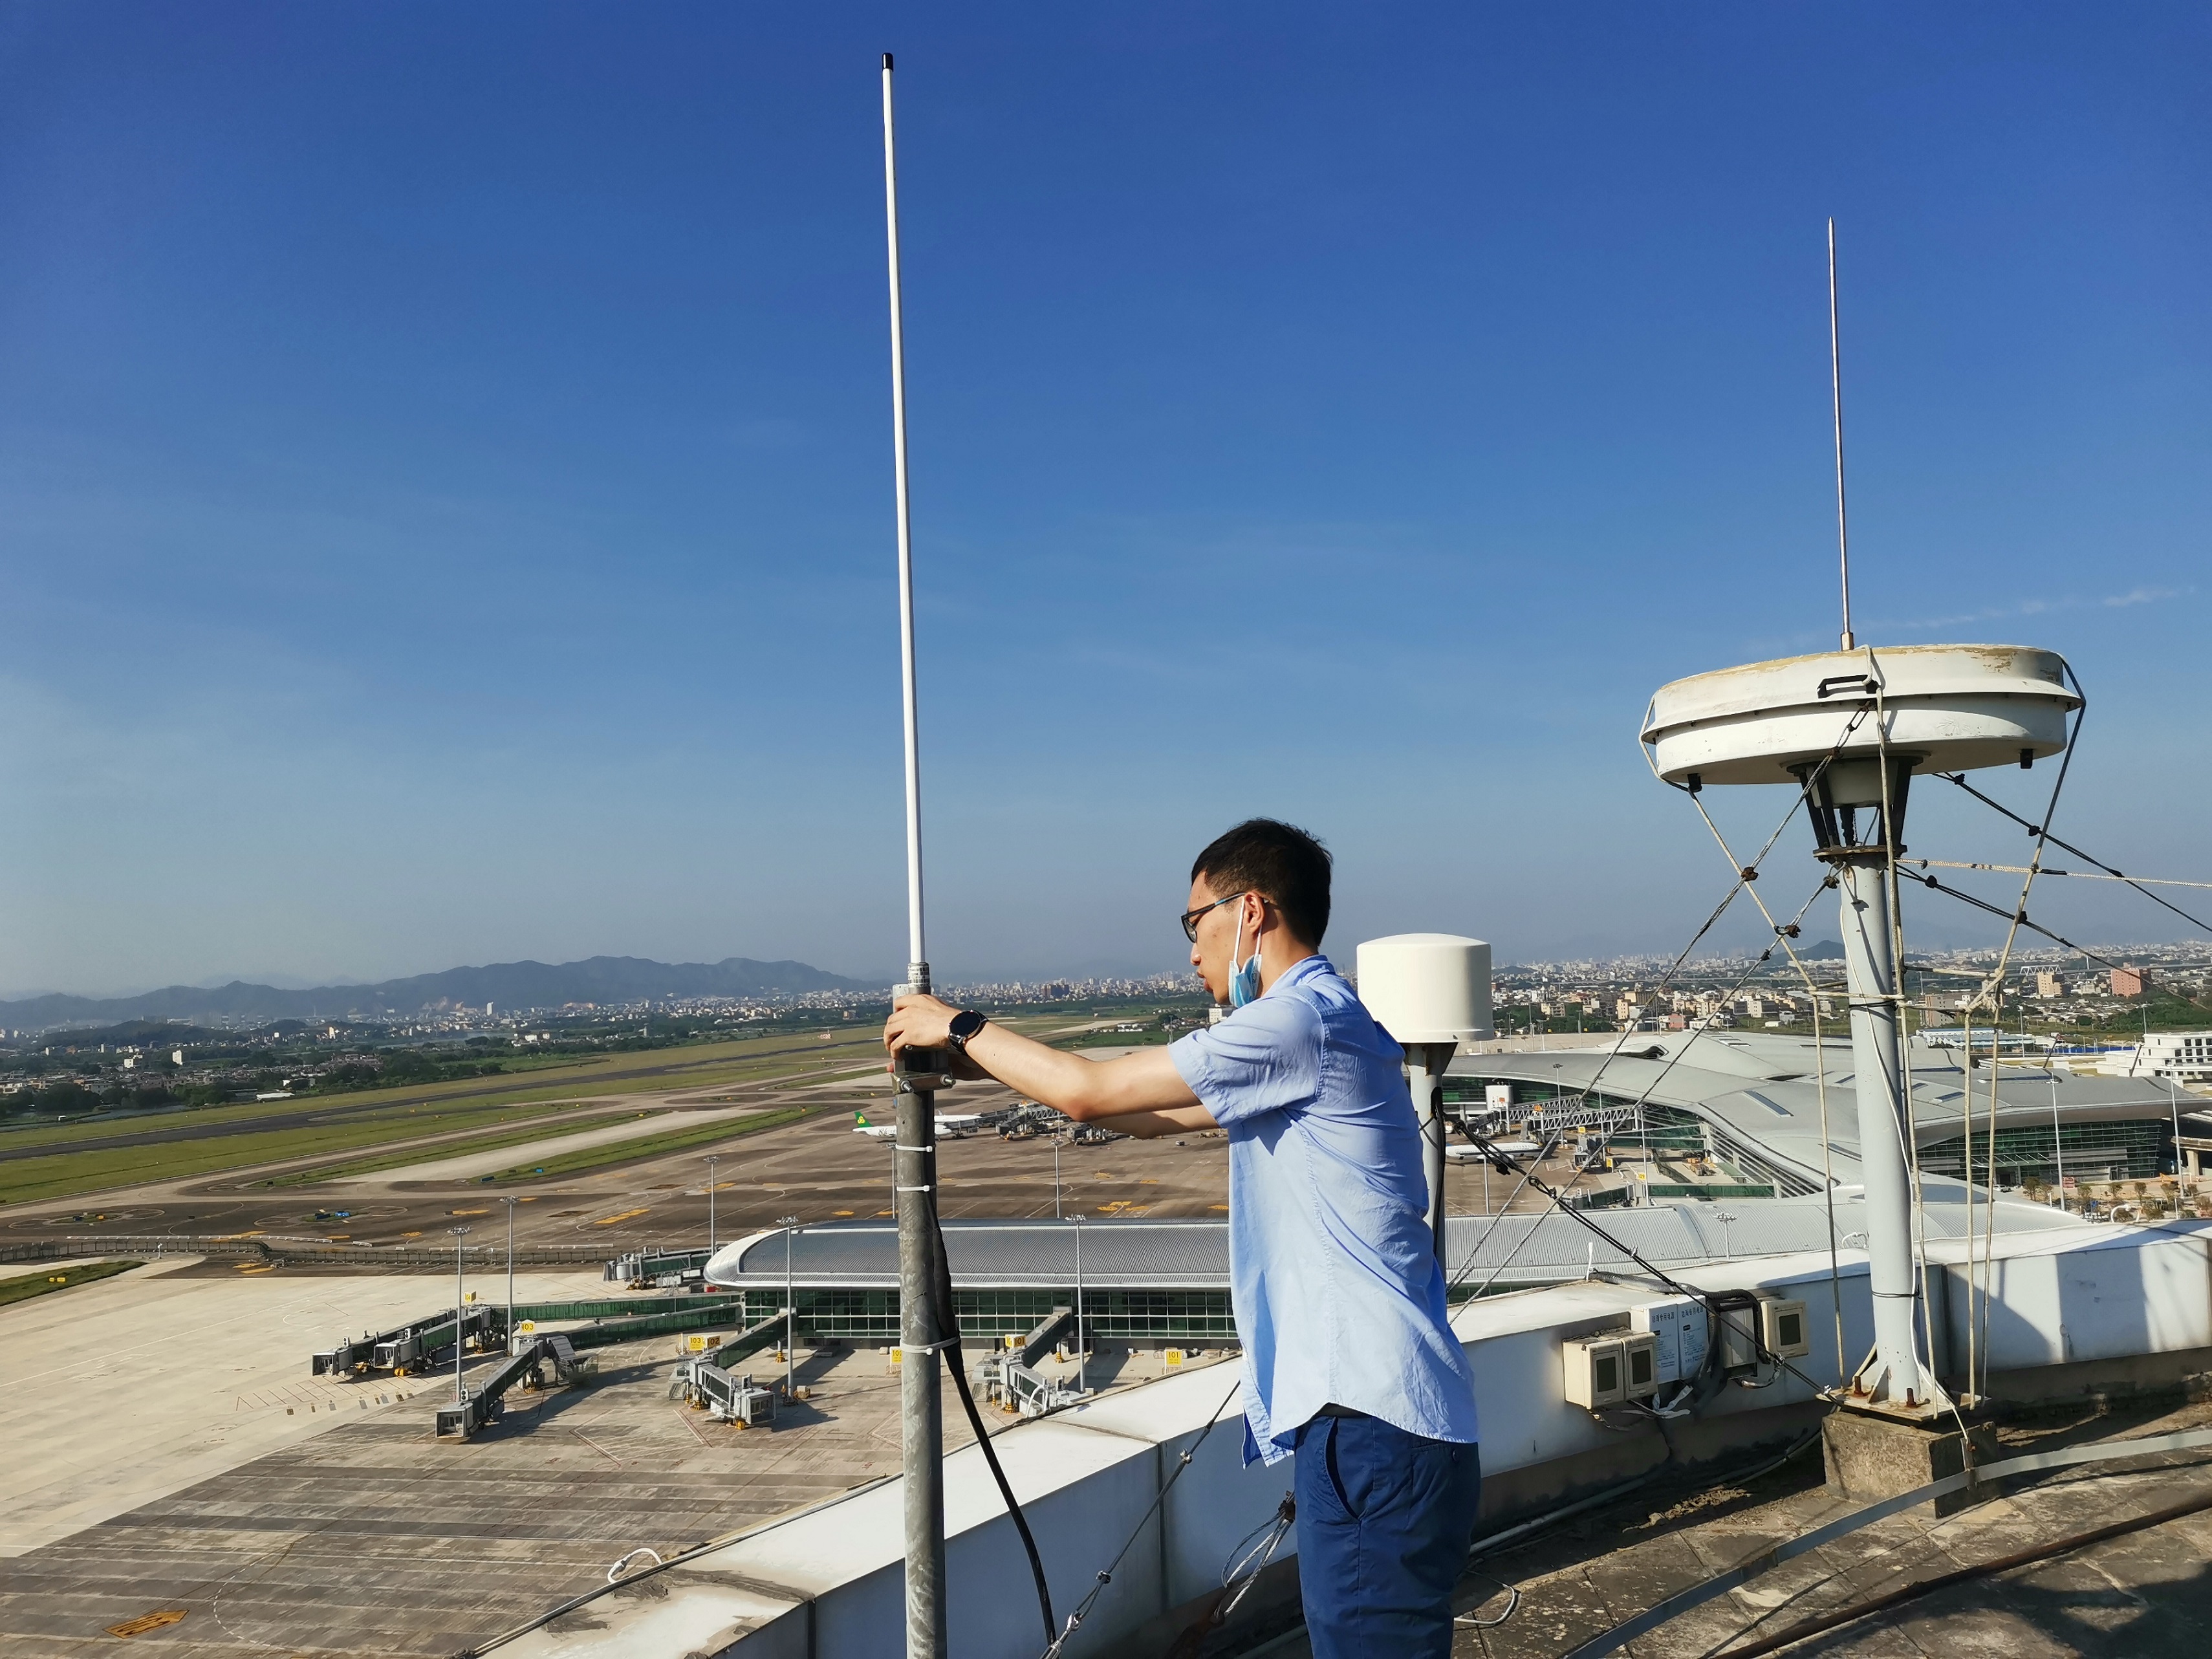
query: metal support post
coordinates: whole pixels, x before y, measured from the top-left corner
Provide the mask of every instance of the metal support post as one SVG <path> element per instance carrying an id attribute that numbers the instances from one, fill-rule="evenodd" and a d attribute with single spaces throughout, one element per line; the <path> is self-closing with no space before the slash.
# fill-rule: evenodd
<path id="1" fill-rule="evenodd" d="M 787 1363 L 786 1399 L 793 1398 L 795 1382 L 795 1303 L 793 1263 L 793 1238 L 799 1218 L 794 1215 L 777 1218 L 786 1232 L 786 1304 L 785 1308 L 786 1334 L 785 1350 Z"/>
<path id="2" fill-rule="evenodd" d="M 450 1229 L 456 1240 L 456 1310 L 454 1347 L 455 1354 L 455 1405 L 465 1404 L 463 1368 L 465 1317 L 464 1262 L 465 1238 L 471 1229 L 465 1224 Z"/>
<path id="3" fill-rule="evenodd" d="M 2056 1165 L 2055 1178 L 2058 1206 L 2064 1212 L 2065 1206 L 2063 1190 L 2064 1177 L 2063 1145 L 2058 1096 L 2054 1072 L 2049 1076 L 2053 1134 L 2054 1158 Z M 1993 1036 L 1991 1063 L 1993 1076 L 1996 1074 L 1999 1052 Z"/>
<path id="4" fill-rule="evenodd" d="M 1073 1217 L 1075 1268 L 1074 1324 L 1075 1350 L 1078 1365 L 1077 1392 L 1085 1392 L 1087 1374 L 1085 1317 L 1085 1291 L 1082 1257 L 1082 1226 L 1085 1218 L 1079 1212 Z"/>
<path id="5" fill-rule="evenodd" d="M 901 1416 L 906 1562 L 907 1652 L 910 1659 L 939 1659 L 946 1651 L 942 1432 L 939 1341 L 934 1313 L 935 1265 L 934 1091 L 908 1086 L 897 1096 L 896 1158 L 902 1346 Z"/>
<path id="6" fill-rule="evenodd" d="M 507 1307 L 503 1338 L 506 1345 L 511 1352 L 515 1334 L 514 1257 L 514 1231 L 516 1208 L 519 1200 L 509 1194 L 501 1200 L 507 1206 Z"/>
<path id="7" fill-rule="evenodd" d="M 1910 1164 L 1911 1126 L 1905 1097 L 1898 1002 L 1899 981 L 1888 872 L 1877 854 L 1837 860 L 1841 928 L 1845 953 L 1875 1328 L 1875 1353 L 1852 1384 L 1856 1393 L 1876 1402 L 1906 1407 L 1928 1404 L 1934 1395 L 1917 1344 L 1921 1286 L 1913 1256 Z"/>
<path id="8" fill-rule="evenodd" d="M 1427 1199 L 1427 1215 L 1436 1258 L 1441 1266 L 1445 1256 L 1444 1188 L 1446 1124 L 1443 1099 L 1443 1081 L 1449 1062 L 1456 1050 L 1455 1043 L 1416 1043 L 1405 1046 L 1404 1066 L 1422 1138 Z"/>
<path id="9" fill-rule="evenodd" d="M 704 1160 L 708 1165 L 707 1188 L 709 1203 L 709 1219 L 708 1260 L 710 1263 L 717 1246 L 715 1204 L 716 1169 L 719 1155 L 708 1155 Z"/>

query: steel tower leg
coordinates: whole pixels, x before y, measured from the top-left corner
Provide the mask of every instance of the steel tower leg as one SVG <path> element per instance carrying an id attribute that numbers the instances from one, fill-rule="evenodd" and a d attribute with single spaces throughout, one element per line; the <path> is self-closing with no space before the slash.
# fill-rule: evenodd
<path id="1" fill-rule="evenodd" d="M 1899 976 L 1888 872 L 1882 863 L 1853 860 L 1837 862 L 1842 938 L 1845 951 L 1862 1167 L 1863 1175 L 1875 1343 L 1874 1355 L 1853 1382 L 1854 1391 L 1873 1401 L 1901 1407 L 1925 1405 L 1933 1395 L 1917 1340 L 1920 1287 L 1912 1250 L 1909 1119 L 1905 1110 Z"/>
<path id="2" fill-rule="evenodd" d="M 895 1163 L 899 1246 L 902 1464 L 903 1472 L 908 1659 L 942 1659 L 947 1650 L 943 1587 L 945 1571 L 940 1379 L 933 1306 L 936 1279 L 936 1190 L 934 1161 L 934 1091 L 904 1085 L 897 1097 Z M 956 1349 L 951 1363 L 962 1363 Z"/>

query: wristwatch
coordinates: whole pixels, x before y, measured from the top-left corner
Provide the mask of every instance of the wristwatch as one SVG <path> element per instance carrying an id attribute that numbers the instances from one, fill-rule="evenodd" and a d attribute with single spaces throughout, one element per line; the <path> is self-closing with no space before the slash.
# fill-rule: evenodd
<path id="1" fill-rule="evenodd" d="M 951 1046 L 965 1055 L 967 1043 L 989 1023 L 987 1017 L 971 1009 L 957 1012 L 950 1023 L 948 1037 Z"/>

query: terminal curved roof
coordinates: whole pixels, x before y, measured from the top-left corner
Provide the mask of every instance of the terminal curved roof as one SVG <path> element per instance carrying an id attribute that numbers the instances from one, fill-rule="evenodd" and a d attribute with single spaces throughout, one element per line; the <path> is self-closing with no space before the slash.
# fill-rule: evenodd
<path id="1" fill-rule="evenodd" d="M 1668 1271 L 1725 1260 L 1826 1250 L 1829 1244 L 1829 1206 L 1817 1196 L 1607 1209 L 1592 1217 L 1607 1235 Z M 1446 1218 L 1447 1273 L 1458 1285 L 1515 1286 L 1580 1279 L 1590 1270 L 1634 1270 L 1626 1252 L 1601 1239 L 1574 1217 L 1556 1212 Z M 1082 1279 L 1088 1291 L 1226 1291 L 1230 1285 L 1226 1221 L 1100 1218 L 1081 1224 Z M 1076 1222 L 1049 1220 L 949 1220 L 943 1224 L 956 1290 L 1065 1291 L 1076 1282 Z M 790 1234 L 790 1282 L 797 1291 L 897 1289 L 897 1233 L 892 1221 L 854 1220 L 795 1229 Z M 708 1266 L 706 1278 L 721 1287 L 781 1291 L 786 1285 L 786 1232 L 772 1229 L 726 1245 Z M 1937 1240 L 1966 1237 L 1969 1224 L 1964 1189 L 1957 1182 L 1930 1177 L 1924 1182 L 1928 1236 Z M 2042 1206 L 1999 1200 L 1996 1230 L 2006 1233 L 2078 1228 L 2085 1224 Z M 1856 1193 L 1838 1193 L 1833 1207 L 1837 1241 L 1847 1256 L 1863 1243 L 1863 1204 Z M 1978 1197 L 1972 1225 L 1978 1232 L 1987 1216 Z"/>
<path id="2" fill-rule="evenodd" d="M 1856 1185 L 1860 1179 L 1854 1060 L 1849 1041 L 1723 1030 L 1624 1035 L 1597 1048 L 1462 1054 L 1451 1062 L 1449 1075 L 1471 1080 L 1528 1083 L 1576 1092 L 1596 1090 L 1591 1106 L 1644 1103 L 1692 1114 L 1746 1141 L 1816 1193 L 1829 1167 L 1838 1186 Z M 2050 1125 L 2054 1105 L 2064 1123 L 2166 1118 L 2172 1109 L 2166 1091 L 2148 1079 L 2106 1078 L 2003 1064 L 1998 1072 L 1998 1128 Z M 1959 1138 L 1970 1098 L 1976 1138 L 1987 1132 L 1990 1073 L 1986 1061 L 1967 1071 L 1959 1051 L 1915 1042 L 1909 1048 L 1916 1143 L 1925 1147 Z M 1825 1073 L 1828 1158 L 1824 1166 L 1821 1076 Z"/>

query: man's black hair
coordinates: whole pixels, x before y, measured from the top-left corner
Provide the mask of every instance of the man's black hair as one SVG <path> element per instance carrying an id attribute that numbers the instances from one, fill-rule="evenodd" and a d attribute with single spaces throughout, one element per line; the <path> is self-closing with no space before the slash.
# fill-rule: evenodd
<path id="1" fill-rule="evenodd" d="M 1318 947 L 1329 920 L 1332 857 L 1320 842 L 1304 830 L 1280 821 L 1257 817 L 1243 822 L 1218 837 L 1198 855 L 1190 872 L 1194 882 L 1202 878 L 1218 898 L 1245 891 L 1256 891 L 1275 904 L 1290 932 L 1304 943 Z"/>

